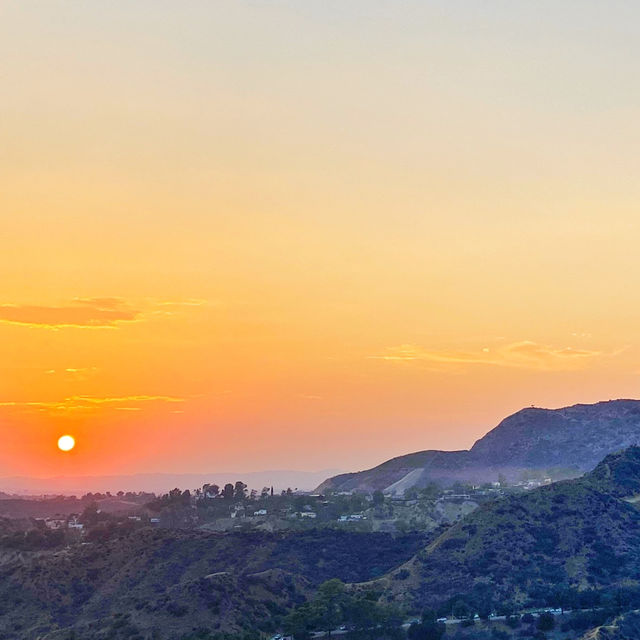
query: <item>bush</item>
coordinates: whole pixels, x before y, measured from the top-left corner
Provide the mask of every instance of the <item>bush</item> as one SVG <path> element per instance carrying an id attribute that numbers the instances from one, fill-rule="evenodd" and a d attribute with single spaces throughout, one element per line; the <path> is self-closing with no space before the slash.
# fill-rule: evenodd
<path id="1" fill-rule="evenodd" d="M 541 631 L 548 631 L 552 630 L 555 626 L 555 619 L 553 615 L 545 612 L 540 615 L 537 622 L 537 629 Z"/>
<path id="2" fill-rule="evenodd" d="M 517 628 L 521 624 L 520 620 L 520 616 L 516 615 L 511 615 L 506 618 L 506 623 L 509 627 L 513 629 Z"/>

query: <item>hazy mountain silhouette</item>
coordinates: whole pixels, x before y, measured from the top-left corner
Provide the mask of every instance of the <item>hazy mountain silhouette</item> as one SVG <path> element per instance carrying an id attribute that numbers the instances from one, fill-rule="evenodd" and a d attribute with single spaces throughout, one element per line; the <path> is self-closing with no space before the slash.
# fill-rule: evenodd
<path id="1" fill-rule="evenodd" d="M 355 473 L 342 474 L 328 479 L 318 489 L 371 491 L 377 489 L 401 493 L 410 486 L 424 486 L 432 481 L 451 483 L 457 480 L 478 482 L 495 481 L 500 473 L 512 480 L 522 477 L 523 472 L 534 471 L 547 473 L 555 479 L 578 475 L 591 469 L 608 453 L 640 443 L 640 400 L 613 400 L 589 405 L 581 404 L 554 410 L 537 408 L 525 408 L 506 418 L 497 426 L 476 442 L 470 450 L 456 451 L 428 450 L 397 457 L 371 469 Z"/>

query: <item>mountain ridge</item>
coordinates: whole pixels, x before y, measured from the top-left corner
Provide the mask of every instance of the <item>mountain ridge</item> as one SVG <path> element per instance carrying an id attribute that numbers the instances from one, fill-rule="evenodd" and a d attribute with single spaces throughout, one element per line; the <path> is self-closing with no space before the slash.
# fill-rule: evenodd
<path id="1" fill-rule="evenodd" d="M 405 488 L 400 481 L 420 467 L 424 471 L 412 486 L 422 487 L 433 481 L 448 485 L 458 481 L 478 483 L 497 480 L 500 473 L 512 481 L 520 478 L 523 473 L 551 471 L 554 480 L 577 476 L 592 469 L 606 454 L 640 443 L 640 400 L 618 399 L 589 404 L 582 403 L 556 409 L 528 407 L 506 417 L 496 426 L 476 441 L 470 449 L 454 451 L 426 450 L 395 457 L 367 470 L 342 474 L 327 479 L 317 487 L 317 491 L 370 491 L 379 490 L 393 493 L 392 484 Z"/>

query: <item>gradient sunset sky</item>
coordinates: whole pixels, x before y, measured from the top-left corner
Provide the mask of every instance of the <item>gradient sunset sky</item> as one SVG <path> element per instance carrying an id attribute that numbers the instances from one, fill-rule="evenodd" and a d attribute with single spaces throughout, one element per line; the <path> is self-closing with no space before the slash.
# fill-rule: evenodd
<path id="1" fill-rule="evenodd" d="M 640 9 L 635 2 L 319 0 L 68 2 L 15 0 L 0 3 L 0 182 L 0 433 L 0 476 L 325 468 L 357 470 L 414 450 L 466 448 L 509 413 L 531 404 L 549 407 L 640 395 L 640 116 Z M 78 438 L 71 454 L 58 452 L 55 440 L 65 432 Z"/>

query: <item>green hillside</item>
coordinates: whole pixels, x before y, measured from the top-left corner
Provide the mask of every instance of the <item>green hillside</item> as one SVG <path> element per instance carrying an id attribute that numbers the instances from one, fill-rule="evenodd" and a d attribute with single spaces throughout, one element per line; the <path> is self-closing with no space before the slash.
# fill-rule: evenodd
<path id="1" fill-rule="evenodd" d="M 12 550 L 0 551 L 0 638 L 6 640 L 68 637 L 51 633 L 58 629 L 75 628 L 76 639 L 109 637 L 114 623 L 136 635 L 132 629 L 157 630 L 157 638 L 178 638 L 195 630 L 239 632 L 253 630 L 273 631 L 278 620 L 294 605 L 301 602 L 323 581 L 337 577 L 346 582 L 358 582 L 379 576 L 410 558 L 425 542 L 425 537 L 416 534 L 394 537 L 388 534 L 319 530 L 286 534 L 250 533 L 214 534 L 201 532 L 144 529 L 103 544 L 90 543 L 50 552 L 45 550 L 19 554 Z"/>
<path id="2" fill-rule="evenodd" d="M 418 606 L 441 606 L 455 598 L 487 600 L 496 605 L 518 609 L 528 606 L 542 606 L 560 598 L 576 598 L 581 594 L 607 593 L 618 587 L 630 589 L 640 586 L 640 512 L 630 501 L 640 485 L 640 448 L 632 447 L 622 453 L 609 455 L 589 474 L 579 479 L 560 482 L 519 495 L 505 498 L 486 504 L 456 524 L 387 579 L 388 599 L 410 602 Z"/>

